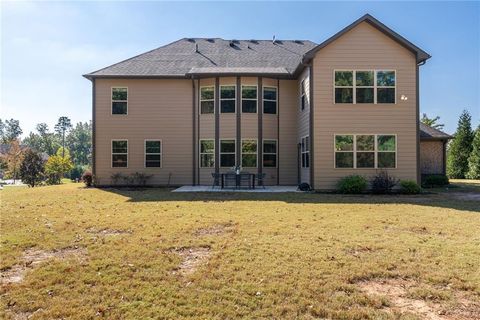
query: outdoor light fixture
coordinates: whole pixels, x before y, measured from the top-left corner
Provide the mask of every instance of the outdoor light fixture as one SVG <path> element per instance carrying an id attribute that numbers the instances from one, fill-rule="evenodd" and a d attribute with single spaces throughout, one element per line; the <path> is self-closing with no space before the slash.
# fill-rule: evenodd
<path id="1" fill-rule="evenodd" d="M 401 100 L 403 101 L 407 101 L 408 99 L 408 97 L 404 95 L 401 95 Z"/>

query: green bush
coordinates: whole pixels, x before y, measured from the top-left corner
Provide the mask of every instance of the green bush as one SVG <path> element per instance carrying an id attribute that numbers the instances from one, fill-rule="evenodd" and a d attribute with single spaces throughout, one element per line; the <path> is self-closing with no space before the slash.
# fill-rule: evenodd
<path id="1" fill-rule="evenodd" d="M 368 186 L 368 182 L 364 177 L 357 175 L 351 175 L 343 178 L 339 181 L 337 187 L 339 192 L 346 194 L 356 194 L 364 192 L 367 188 Z"/>
<path id="2" fill-rule="evenodd" d="M 421 192 L 421 188 L 415 181 L 411 180 L 404 180 L 400 182 L 400 184 L 402 193 L 407 194 L 417 194 Z"/>
<path id="3" fill-rule="evenodd" d="M 449 184 L 449 180 L 447 176 L 445 175 L 437 174 L 433 174 L 431 175 L 426 175 L 423 180 L 422 186 L 426 188 L 441 187 Z"/>
<path id="4" fill-rule="evenodd" d="M 88 170 L 88 166 L 82 165 L 75 165 L 71 171 L 70 172 L 70 178 L 72 181 L 81 180 L 83 173 Z"/>

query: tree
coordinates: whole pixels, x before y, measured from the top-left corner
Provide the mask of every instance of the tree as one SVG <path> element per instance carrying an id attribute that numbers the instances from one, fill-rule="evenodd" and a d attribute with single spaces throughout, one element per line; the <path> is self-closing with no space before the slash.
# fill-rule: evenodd
<path id="1" fill-rule="evenodd" d="M 27 147 L 37 151 L 38 152 L 43 152 L 42 147 L 42 141 L 40 136 L 39 135 L 32 132 L 30 132 L 30 133 L 27 137 L 23 139 L 22 144 Z"/>
<path id="2" fill-rule="evenodd" d="M 36 129 L 41 139 L 42 143 L 41 151 L 46 153 L 49 155 L 54 155 L 60 144 L 58 138 L 54 133 L 50 132 L 47 124 L 45 123 L 41 123 L 37 124 Z"/>
<path id="3" fill-rule="evenodd" d="M 20 126 L 19 121 L 14 119 L 9 119 L 11 120 L 6 120 L 5 123 L 1 122 L 0 126 L 1 142 L 5 144 L 7 144 L 14 140 L 19 139 L 21 135 L 23 132 Z"/>
<path id="4" fill-rule="evenodd" d="M 73 163 L 78 166 L 87 165 L 90 163 L 90 159 L 92 144 L 92 131 L 91 122 L 84 122 L 86 123 L 79 122 L 75 126 L 69 133 L 66 139 L 68 148 L 71 153 Z"/>
<path id="5" fill-rule="evenodd" d="M 422 115 L 421 122 L 429 126 L 439 130 L 442 130 L 444 126 L 444 124 L 441 124 L 437 122 L 441 119 L 440 118 L 439 115 L 433 118 L 429 118 L 426 113 L 423 113 Z"/>
<path id="6" fill-rule="evenodd" d="M 480 179 L 480 124 L 475 131 L 475 134 L 472 145 L 472 150 L 470 155 L 468 159 L 468 165 L 469 169 L 466 175 L 467 178 L 472 179 Z"/>
<path id="7" fill-rule="evenodd" d="M 45 172 L 47 176 L 47 183 L 52 184 L 61 184 L 61 179 L 65 173 L 70 171 L 74 167 L 69 157 L 64 157 L 57 155 L 53 155 L 55 156 L 50 156 L 45 165 Z"/>
<path id="8" fill-rule="evenodd" d="M 56 125 L 55 126 L 55 132 L 57 132 L 62 138 L 62 147 L 65 148 L 65 136 L 68 130 L 70 130 L 72 127 L 70 119 L 67 117 L 63 116 L 61 117 L 60 117 Z M 64 157 L 64 154 L 62 154 L 62 157 Z"/>
<path id="9" fill-rule="evenodd" d="M 447 174 L 450 178 L 463 179 L 468 171 L 468 159 L 472 149 L 473 133 L 471 127 L 471 116 L 465 109 L 460 116 L 456 133 L 454 135 L 454 140 L 449 144 L 447 162 Z"/>
<path id="10" fill-rule="evenodd" d="M 34 187 L 40 183 L 43 178 L 44 166 L 44 162 L 40 154 L 30 149 L 28 149 L 25 153 L 23 160 L 20 167 L 20 176 L 23 182 L 27 184 L 32 187 Z"/>
<path id="11" fill-rule="evenodd" d="M 18 177 L 19 168 L 23 158 L 23 151 L 20 145 L 20 141 L 17 139 L 10 141 L 9 147 L 7 152 L 2 156 L 7 167 L 7 171 L 14 181 L 15 182 Z"/>

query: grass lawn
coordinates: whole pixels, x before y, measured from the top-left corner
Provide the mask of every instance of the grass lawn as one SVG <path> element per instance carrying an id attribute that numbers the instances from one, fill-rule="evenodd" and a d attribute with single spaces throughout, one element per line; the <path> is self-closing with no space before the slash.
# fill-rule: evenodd
<path id="1" fill-rule="evenodd" d="M 0 269 L 2 273 L 0 318 L 31 319 L 228 319 L 236 318 L 267 319 L 480 319 L 480 181 L 467 184 L 456 180 L 454 187 L 416 196 L 345 196 L 329 194 L 272 194 L 170 193 L 168 189 L 127 190 L 85 188 L 75 183 L 37 188 L 7 187 L 0 191 L 1 209 Z"/>

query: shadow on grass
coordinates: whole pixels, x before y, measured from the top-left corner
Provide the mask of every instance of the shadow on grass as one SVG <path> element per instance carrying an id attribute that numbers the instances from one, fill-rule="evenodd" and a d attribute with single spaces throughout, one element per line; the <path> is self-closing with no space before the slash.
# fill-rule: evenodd
<path id="1" fill-rule="evenodd" d="M 362 195 L 348 195 L 328 193 L 260 193 L 204 192 L 190 192 L 175 193 L 171 192 L 174 188 L 146 188 L 142 189 L 110 188 L 99 189 L 105 192 L 113 193 L 127 198 L 131 202 L 155 202 L 184 201 L 189 202 L 193 201 L 206 202 L 239 201 L 276 201 L 288 203 L 307 204 L 319 203 L 330 204 L 407 204 L 469 211 L 480 212 L 480 198 L 476 197 L 478 192 L 469 188 L 454 187 L 439 189 L 427 189 L 427 192 L 417 195 L 404 195 L 400 194 L 382 195 L 374 195 L 370 194 Z M 475 193 L 475 197 L 459 197 L 459 195 L 470 195 Z"/>

